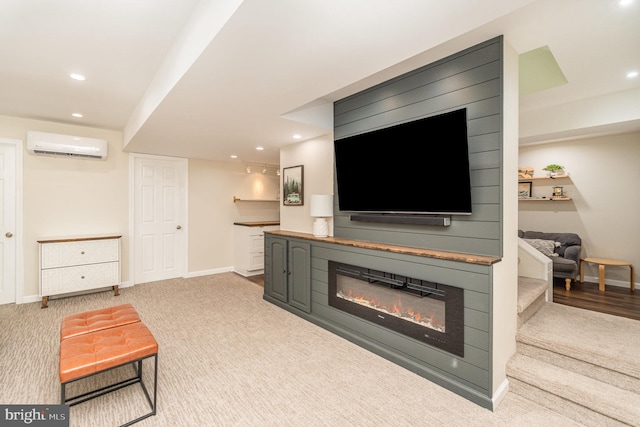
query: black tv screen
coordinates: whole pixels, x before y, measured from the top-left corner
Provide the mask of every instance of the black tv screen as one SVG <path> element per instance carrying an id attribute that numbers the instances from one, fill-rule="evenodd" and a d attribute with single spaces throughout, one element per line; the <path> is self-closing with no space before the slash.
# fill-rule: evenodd
<path id="1" fill-rule="evenodd" d="M 336 174 L 339 209 L 343 211 L 382 213 L 426 214 L 453 214 L 470 215 L 472 210 L 468 149 L 466 108 L 340 139 L 334 141 Z"/>

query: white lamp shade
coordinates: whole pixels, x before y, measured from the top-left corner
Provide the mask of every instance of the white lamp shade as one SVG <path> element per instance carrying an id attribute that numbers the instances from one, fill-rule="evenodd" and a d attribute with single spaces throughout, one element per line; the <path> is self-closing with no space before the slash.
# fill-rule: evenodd
<path id="1" fill-rule="evenodd" d="M 313 217 L 333 217 L 333 195 L 313 194 L 310 200 L 310 215 Z"/>

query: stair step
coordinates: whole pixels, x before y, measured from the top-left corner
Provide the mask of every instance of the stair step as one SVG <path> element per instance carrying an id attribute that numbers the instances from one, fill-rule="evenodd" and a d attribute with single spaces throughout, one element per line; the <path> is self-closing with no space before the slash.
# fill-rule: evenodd
<path id="1" fill-rule="evenodd" d="M 534 351 L 544 355 L 544 359 L 560 366 L 571 366 L 570 359 L 577 361 L 575 364 L 578 371 L 586 369 L 591 365 L 630 377 L 635 381 L 640 381 L 640 322 L 630 319 L 552 303 L 545 303 L 538 313 L 519 329 L 516 338 L 519 346 L 530 346 L 530 354 Z"/>
<path id="2" fill-rule="evenodd" d="M 638 394 L 640 399 L 640 379 L 612 370 L 606 367 L 591 364 L 560 353 L 553 352 L 537 347 L 517 342 L 517 353 L 573 372 L 579 374 L 601 381 Z"/>
<path id="3" fill-rule="evenodd" d="M 640 407 L 638 403 L 640 395 L 559 367 L 517 353 L 510 361 L 507 367 L 507 375 L 510 379 L 510 387 L 511 391 L 584 424 L 594 426 L 621 425 L 636 425 L 640 419 Z"/>
<path id="4" fill-rule="evenodd" d="M 547 281 L 519 276 L 518 281 L 518 291 L 517 314 L 518 328 L 525 324 L 542 306 L 546 301 L 546 292 L 549 286 Z"/>
<path id="5" fill-rule="evenodd" d="M 518 278 L 518 303 L 517 307 L 518 313 L 521 313 L 541 296 L 543 296 L 549 287 L 548 281 L 520 276 Z"/>

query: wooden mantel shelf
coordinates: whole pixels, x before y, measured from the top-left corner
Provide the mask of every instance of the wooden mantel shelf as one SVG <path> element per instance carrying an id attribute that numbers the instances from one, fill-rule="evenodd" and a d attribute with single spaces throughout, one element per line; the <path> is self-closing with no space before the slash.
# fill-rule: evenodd
<path id="1" fill-rule="evenodd" d="M 482 265 L 492 265 L 501 261 L 501 258 L 461 253 L 418 248 L 357 240 L 334 237 L 316 237 L 312 234 L 282 230 L 276 230 L 272 231 L 266 231 L 265 233 L 279 236 L 295 238 L 342 245 L 366 249 L 370 249 L 417 256 Z"/>

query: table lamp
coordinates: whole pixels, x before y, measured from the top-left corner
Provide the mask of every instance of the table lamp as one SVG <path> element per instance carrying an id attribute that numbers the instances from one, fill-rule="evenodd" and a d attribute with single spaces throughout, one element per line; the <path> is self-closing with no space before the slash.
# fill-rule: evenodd
<path id="1" fill-rule="evenodd" d="M 325 218 L 333 216 L 333 195 L 313 194 L 310 200 L 310 215 L 316 218 L 313 225 L 313 233 L 314 237 L 327 237 L 329 233 L 327 219 Z"/>

